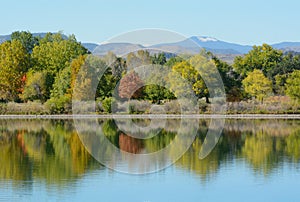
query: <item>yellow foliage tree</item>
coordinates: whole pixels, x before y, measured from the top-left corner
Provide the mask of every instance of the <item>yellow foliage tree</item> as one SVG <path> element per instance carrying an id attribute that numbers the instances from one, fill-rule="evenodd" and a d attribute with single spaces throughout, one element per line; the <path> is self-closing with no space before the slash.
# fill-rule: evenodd
<path id="1" fill-rule="evenodd" d="M 263 102 L 263 99 L 267 96 L 272 93 L 272 83 L 269 79 L 265 77 L 262 71 L 260 70 L 255 69 L 254 71 L 248 74 L 248 75 L 242 82 L 244 89 L 245 92 L 250 95 L 256 98 L 260 101 Z"/>

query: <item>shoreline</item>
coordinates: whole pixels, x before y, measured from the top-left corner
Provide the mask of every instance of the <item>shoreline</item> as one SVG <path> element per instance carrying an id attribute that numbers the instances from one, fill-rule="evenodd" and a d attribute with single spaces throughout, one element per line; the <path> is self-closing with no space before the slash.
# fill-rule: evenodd
<path id="1" fill-rule="evenodd" d="M 110 114 L 104 115 L 106 114 L 98 115 L 66 115 L 60 115 L 0 115 L 0 119 L 95 119 L 93 118 L 102 119 L 132 119 L 130 118 L 137 119 L 179 119 L 184 118 L 191 119 L 300 119 L 300 114 L 227 114 L 223 115 L 219 114 Z"/>

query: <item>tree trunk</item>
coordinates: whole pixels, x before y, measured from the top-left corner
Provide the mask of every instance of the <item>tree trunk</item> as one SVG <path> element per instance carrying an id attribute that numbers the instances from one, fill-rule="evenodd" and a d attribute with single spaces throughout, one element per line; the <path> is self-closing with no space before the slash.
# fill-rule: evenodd
<path id="1" fill-rule="evenodd" d="M 208 96 L 205 96 L 206 102 L 208 105 L 210 103 L 209 98 Z"/>

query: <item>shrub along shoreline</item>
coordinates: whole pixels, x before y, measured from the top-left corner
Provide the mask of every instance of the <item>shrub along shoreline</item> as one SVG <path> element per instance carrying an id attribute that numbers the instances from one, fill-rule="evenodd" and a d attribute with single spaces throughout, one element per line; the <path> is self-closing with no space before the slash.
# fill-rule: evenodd
<path id="1" fill-rule="evenodd" d="M 275 115 L 296 114 L 300 114 L 300 109 L 299 105 L 288 98 L 283 96 L 277 96 L 266 99 L 263 103 L 256 100 L 249 100 L 237 102 L 227 102 L 226 107 L 226 114 L 231 115 L 247 114 L 254 115 L 258 114 Z M 164 101 L 160 104 L 154 104 L 145 100 L 134 100 L 120 104 L 114 103 L 113 99 L 109 99 L 111 102 L 96 101 L 96 105 L 95 114 L 100 115 L 108 115 L 112 113 L 111 105 L 114 105 L 120 114 L 133 114 L 142 115 L 155 114 L 178 115 L 182 114 L 180 106 L 176 100 Z M 51 106 L 42 103 L 38 101 L 32 101 L 34 102 L 20 103 L 11 102 L 7 103 L 0 103 L 0 115 L 60 115 L 72 115 L 72 102 L 65 103 L 61 110 L 53 112 Z M 207 103 L 203 100 L 199 100 L 198 105 L 198 113 L 192 112 L 189 114 L 200 115 L 209 115 L 213 113 L 211 109 L 211 104 Z M 87 104 L 85 109 L 92 109 L 92 104 Z M 155 107 L 164 109 L 156 111 L 152 109 Z M 91 110 L 85 110 L 92 112 Z"/>
<path id="2" fill-rule="evenodd" d="M 175 114 L 133 114 L 114 115 L 110 114 L 94 115 L 65 115 L 59 114 L 61 115 L 0 115 L 0 119 L 92 119 L 96 118 L 107 119 L 179 119 L 183 118 L 190 119 L 300 119 L 300 114 L 222 114 L 224 115 L 216 114 L 187 114 L 183 115 Z"/>

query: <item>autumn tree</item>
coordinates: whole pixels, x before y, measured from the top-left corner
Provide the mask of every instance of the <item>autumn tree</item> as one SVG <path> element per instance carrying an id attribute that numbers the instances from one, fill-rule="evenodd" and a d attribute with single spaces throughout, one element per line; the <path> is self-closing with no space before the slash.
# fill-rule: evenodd
<path id="1" fill-rule="evenodd" d="M 71 82 L 73 86 L 73 99 L 75 99 L 81 101 L 90 101 L 95 99 L 96 95 L 96 91 L 98 83 L 98 76 L 103 74 L 105 70 L 105 62 L 96 56 L 88 55 L 86 58 L 80 57 L 72 63 L 72 79 L 76 79 Z"/>
<path id="2" fill-rule="evenodd" d="M 217 68 L 214 61 L 212 60 L 205 50 L 202 50 L 199 54 L 195 55 L 189 59 L 189 61 L 193 66 L 196 70 L 198 74 L 196 78 L 199 81 L 197 85 L 198 85 L 197 89 L 196 94 L 202 97 L 206 97 L 206 102 L 210 101 L 208 99 L 209 96 L 214 97 L 225 97 L 225 93 L 224 84 L 221 77 L 220 73 Z M 199 75 L 201 76 L 199 79 Z"/>
<path id="3" fill-rule="evenodd" d="M 25 75 L 29 67 L 29 56 L 25 48 L 20 41 L 16 40 L 12 40 L 14 41 L 9 41 L 5 42 L 0 45 L 0 99 L 9 100 L 16 100 L 22 92 L 23 87 L 25 82 Z"/>
<path id="4" fill-rule="evenodd" d="M 71 93 L 72 96 L 73 92 L 75 85 L 78 74 L 78 73 L 83 66 L 85 65 L 85 61 L 87 57 L 87 55 L 80 55 L 80 56 L 73 60 L 72 61 L 70 65 L 71 77 L 69 93 L 70 95 Z"/>
<path id="5" fill-rule="evenodd" d="M 184 95 L 187 90 L 188 89 L 192 88 L 196 95 L 200 97 L 207 96 L 208 96 L 208 92 L 205 85 L 204 81 L 201 78 L 200 74 L 190 63 L 186 61 L 183 61 L 176 64 L 172 67 L 172 72 L 169 74 L 170 88 L 174 93 L 176 97 L 178 97 L 182 95 Z"/>
<path id="6" fill-rule="evenodd" d="M 106 62 L 102 58 L 95 56 L 90 55 L 86 56 L 81 56 L 75 60 L 71 64 L 71 88 L 76 100 L 92 100 L 96 98 L 103 100 L 108 97 L 112 97 L 112 92 L 116 85 L 116 80 L 112 74 L 111 68 L 107 66 Z"/>
<path id="7" fill-rule="evenodd" d="M 255 69 L 254 71 L 248 74 L 248 75 L 242 82 L 245 92 L 250 95 L 257 98 L 259 101 L 263 102 L 263 100 L 264 98 L 272 93 L 272 83 L 269 79 L 265 77 L 261 70 L 259 70 Z"/>
<path id="8" fill-rule="evenodd" d="M 171 81 L 171 89 L 175 94 L 177 96 L 186 93 L 188 86 L 182 82 L 178 82 L 178 73 L 180 77 L 189 83 L 196 96 L 199 98 L 205 97 L 207 103 L 209 103 L 209 97 L 210 93 L 213 95 L 217 95 L 218 91 L 222 91 L 223 90 L 218 88 L 221 87 L 222 81 L 217 70 L 215 65 L 213 61 L 209 59 L 207 54 L 202 52 L 194 56 L 187 60 L 181 61 L 183 62 L 176 63 L 172 67 L 172 73 L 168 76 Z M 214 92 L 209 92 L 206 83 L 210 85 L 211 89 Z"/>
<path id="9" fill-rule="evenodd" d="M 49 88 L 48 81 L 49 79 L 47 73 L 45 72 L 35 72 L 31 71 L 27 73 L 26 76 L 27 77 L 26 82 L 22 96 L 22 99 L 26 101 L 27 100 L 32 100 L 30 101 L 36 100 L 40 100 L 43 102 L 44 102 L 51 96 L 47 93 L 49 92 L 48 86 Z"/>
<path id="10" fill-rule="evenodd" d="M 140 78 L 136 72 L 132 71 L 125 75 L 120 81 L 119 88 L 118 86 L 119 96 L 122 98 L 128 98 L 126 99 L 135 98 L 133 99 L 139 98 L 142 94 L 142 88 L 144 84 L 144 83 Z"/>

